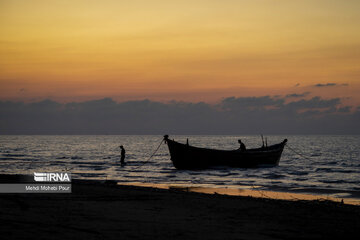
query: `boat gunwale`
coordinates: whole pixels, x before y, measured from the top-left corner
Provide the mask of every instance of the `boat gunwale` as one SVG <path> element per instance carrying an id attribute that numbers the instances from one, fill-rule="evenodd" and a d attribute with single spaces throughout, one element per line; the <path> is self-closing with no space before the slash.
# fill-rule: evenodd
<path id="1" fill-rule="evenodd" d="M 264 150 L 262 147 L 258 148 L 255 148 L 247 149 L 244 151 L 242 151 L 239 149 L 228 150 L 224 149 L 225 150 L 209 148 L 193 146 L 194 145 L 189 145 L 185 143 L 181 143 L 174 140 L 169 139 L 165 139 L 165 141 L 170 141 L 183 147 L 193 148 L 199 150 L 203 150 L 220 152 L 239 153 L 267 153 L 276 152 L 282 149 L 286 143 L 286 139 L 282 142 L 265 147 L 264 146 Z M 271 148 L 273 149 L 268 149 Z"/>

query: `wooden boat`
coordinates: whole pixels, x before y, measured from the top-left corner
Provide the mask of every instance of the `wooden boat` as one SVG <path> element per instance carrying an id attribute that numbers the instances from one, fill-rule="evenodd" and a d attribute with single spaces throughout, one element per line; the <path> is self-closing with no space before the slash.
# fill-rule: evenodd
<path id="1" fill-rule="evenodd" d="M 224 166 L 238 168 L 244 168 L 267 167 L 276 166 L 279 164 L 280 158 L 287 141 L 287 138 L 281 143 L 269 146 L 244 150 L 236 149 L 238 150 L 220 150 L 196 147 L 174 141 L 169 139 L 168 135 L 164 135 L 164 141 L 167 143 L 173 165 L 178 169 L 201 169 L 219 166 Z"/>

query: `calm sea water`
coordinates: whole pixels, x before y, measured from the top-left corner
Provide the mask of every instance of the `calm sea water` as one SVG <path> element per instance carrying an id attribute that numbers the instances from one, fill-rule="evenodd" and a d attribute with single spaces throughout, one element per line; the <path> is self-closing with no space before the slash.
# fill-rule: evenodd
<path id="1" fill-rule="evenodd" d="M 266 190 L 283 189 L 287 191 L 299 191 L 321 193 L 335 193 L 341 197 L 351 197 L 360 198 L 360 136 L 267 136 L 268 145 L 278 143 L 287 137 L 289 147 L 302 154 L 302 157 L 286 147 L 281 158 L 279 166 L 270 168 L 244 169 L 220 168 L 197 171 L 177 170 L 172 165 L 167 147 L 164 143 L 149 162 L 146 161 L 162 140 L 162 136 L 123 136 L 28 136 L 0 136 L 0 173 L 13 174 L 31 174 L 35 171 L 43 172 L 48 171 L 71 171 L 73 178 L 88 179 L 111 179 L 129 183 L 139 182 L 144 183 L 160 183 L 193 186 L 227 187 L 232 188 L 255 187 Z M 221 149 L 238 149 L 237 139 L 241 138 L 248 148 L 261 146 L 261 136 L 171 136 L 169 137 L 184 143 L 188 137 L 191 145 Z M 119 165 L 121 143 L 126 149 L 127 156 L 126 160 L 127 164 L 124 168 Z"/>

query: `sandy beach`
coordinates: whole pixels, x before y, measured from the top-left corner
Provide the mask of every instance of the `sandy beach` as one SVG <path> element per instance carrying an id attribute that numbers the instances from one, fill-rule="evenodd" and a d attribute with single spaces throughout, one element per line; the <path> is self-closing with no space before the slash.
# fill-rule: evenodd
<path id="1" fill-rule="evenodd" d="M 167 190 L 144 187 L 126 186 L 120 186 L 113 182 L 85 181 L 73 180 L 71 194 L 0 194 L 1 215 L 0 226 L 2 238 L 7 239 L 27 239 L 31 238 L 44 239 L 113 239 L 303 239 L 344 238 L 360 234 L 360 207 L 327 201 L 291 201 L 187 192 L 174 189 Z"/>

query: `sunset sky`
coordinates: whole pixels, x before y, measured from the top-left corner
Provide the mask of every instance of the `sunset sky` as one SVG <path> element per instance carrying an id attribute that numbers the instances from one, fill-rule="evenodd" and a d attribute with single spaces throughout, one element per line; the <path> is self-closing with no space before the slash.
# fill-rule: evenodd
<path id="1" fill-rule="evenodd" d="M 179 1 L 157 0 L 137 0 L 127 1 L 105 0 L 100 1 L 84 0 L 42 0 L 0 0 L 0 100 L 33 101 L 50 99 L 62 102 L 81 101 L 110 97 L 117 101 L 142 99 L 215 102 L 227 97 L 302 94 L 306 97 L 341 98 L 345 105 L 360 106 L 360 0 L 354 0 L 206 0 Z"/>

